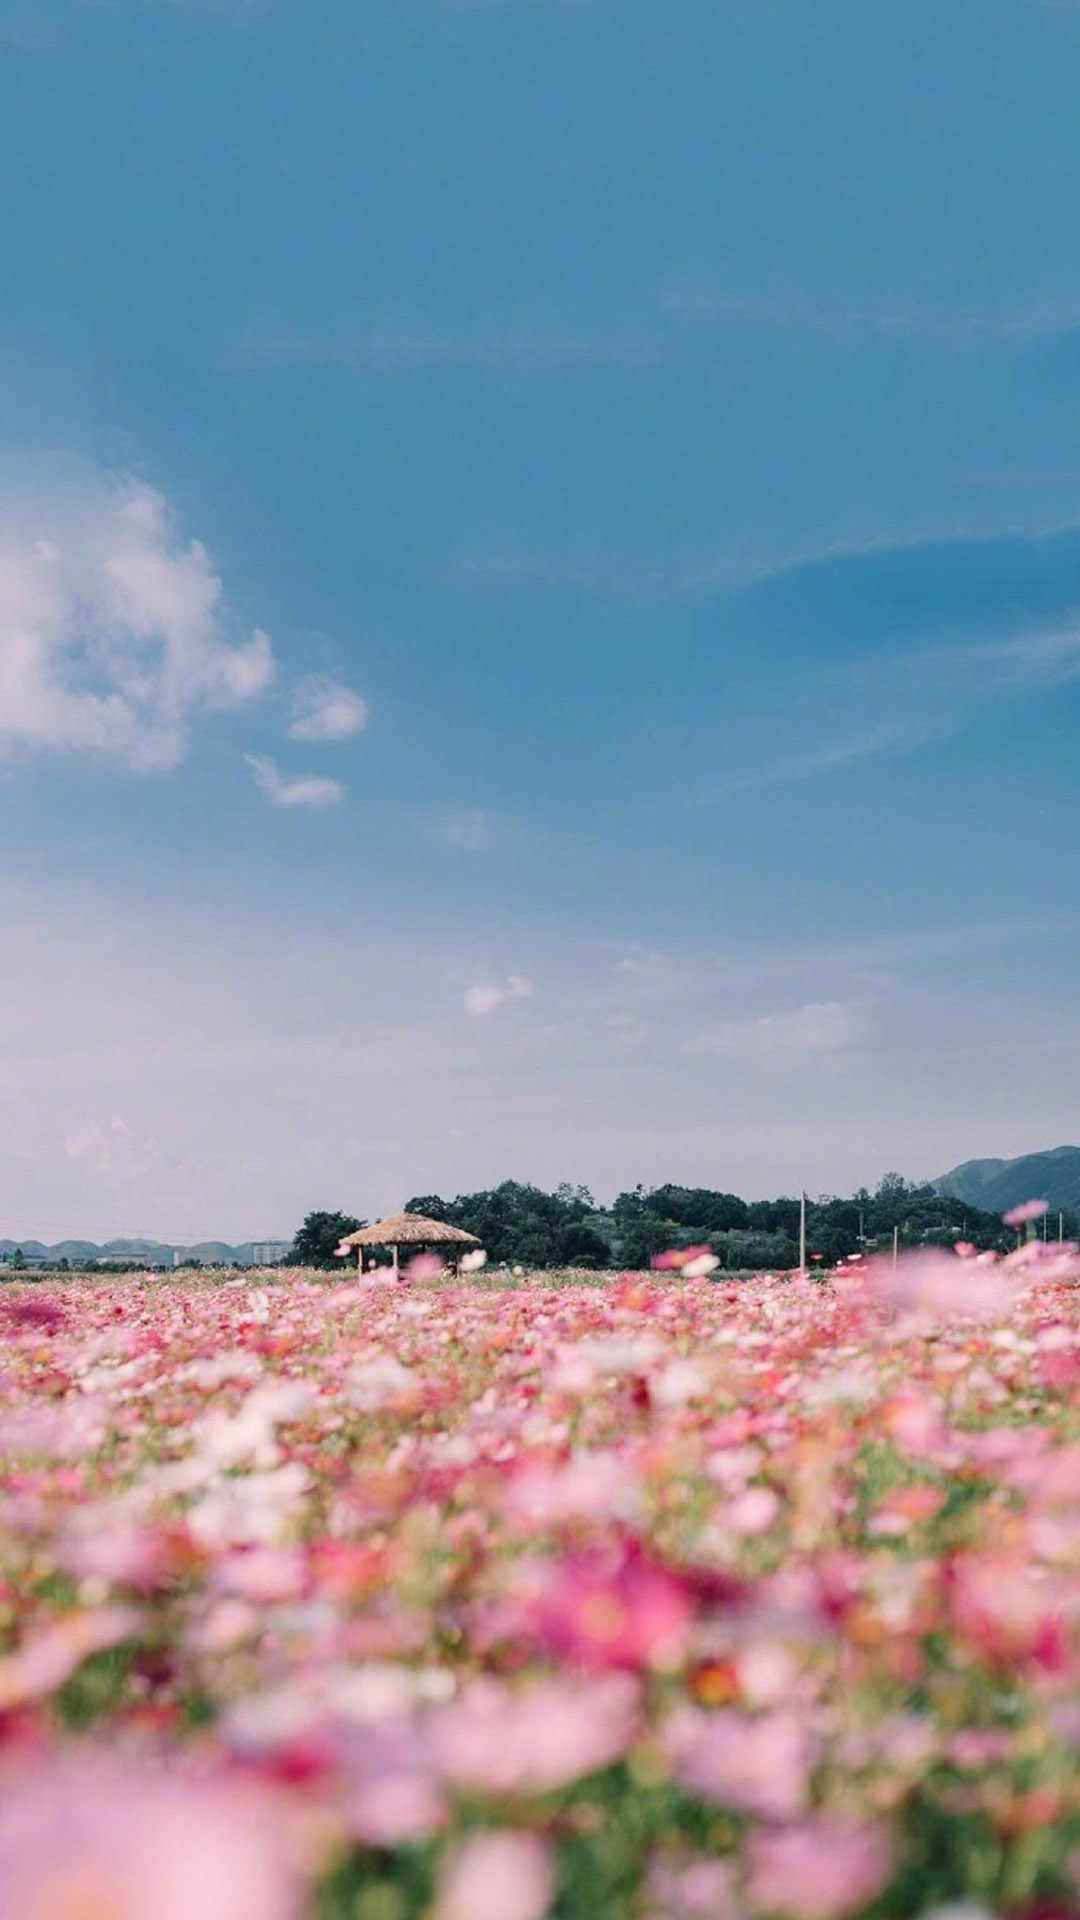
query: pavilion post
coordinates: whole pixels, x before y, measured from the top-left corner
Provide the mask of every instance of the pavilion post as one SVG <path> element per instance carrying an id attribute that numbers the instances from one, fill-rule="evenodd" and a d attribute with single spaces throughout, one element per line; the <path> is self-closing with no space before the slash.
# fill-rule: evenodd
<path id="1" fill-rule="evenodd" d="M 397 1243 L 394 1243 L 392 1249 L 393 1265 L 393 1269 L 395 1280 L 399 1278 L 399 1248 Z"/>

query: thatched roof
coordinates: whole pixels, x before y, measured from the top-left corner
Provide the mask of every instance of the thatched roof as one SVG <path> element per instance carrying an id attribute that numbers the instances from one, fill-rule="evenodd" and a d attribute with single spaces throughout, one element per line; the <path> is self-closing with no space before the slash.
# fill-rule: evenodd
<path id="1" fill-rule="evenodd" d="M 342 1247 L 374 1247 L 415 1244 L 429 1245 L 442 1244 L 479 1245 L 476 1237 L 454 1226 L 410 1213 L 401 1213 L 360 1229 L 341 1241 Z"/>

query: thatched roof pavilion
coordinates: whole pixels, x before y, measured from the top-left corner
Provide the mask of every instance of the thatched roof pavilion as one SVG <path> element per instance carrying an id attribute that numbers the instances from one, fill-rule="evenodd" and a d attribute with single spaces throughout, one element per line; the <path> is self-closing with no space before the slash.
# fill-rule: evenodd
<path id="1" fill-rule="evenodd" d="M 480 1245 L 477 1237 L 449 1224 L 414 1214 L 403 1212 L 358 1230 L 342 1240 L 340 1251 L 355 1247 L 361 1271 L 365 1248 L 388 1247 L 392 1249 L 394 1270 L 399 1266 L 400 1247 L 448 1245 L 461 1249 Z"/>

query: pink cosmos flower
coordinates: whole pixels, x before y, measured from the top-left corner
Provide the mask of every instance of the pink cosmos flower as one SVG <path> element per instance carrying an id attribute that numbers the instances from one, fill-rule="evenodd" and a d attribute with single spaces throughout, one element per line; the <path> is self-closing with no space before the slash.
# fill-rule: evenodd
<path id="1" fill-rule="evenodd" d="M 421 1281 L 437 1278 L 443 1274 L 445 1269 L 442 1259 L 436 1254 L 429 1252 L 423 1252 L 411 1258 L 404 1270 L 405 1276 L 409 1281 Z"/>
<path id="2" fill-rule="evenodd" d="M 738 1920 L 740 1909 L 731 1862 L 725 1859 L 700 1859 L 679 1863 L 661 1859 L 654 1860 L 647 1873 L 646 1888 L 649 1899 L 648 1911 L 665 1916 L 665 1920 Z"/>
<path id="3" fill-rule="evenodd" d="M 654 1271 L 674 1271 L 687 1269 L 699 1262 L 708 1260 L 713 1264 L 698 1269 L 703 1273 L 711 1272 L 718 1263 L 713 1256 L 711 1248 L 708 1243 L 684 1249 L 670 1249 L 653 1256 L 651 1266 Z"/>
<path id="4" fill-rule="evenodd" d="M 550 1568 L 535 1607 L 534 1622 L 542 1642 L 551 1652 L 594 1669 L 651 1667 L 661 1669 L 677 1666 L 684 1652 L 695 1605 L 686 1583 L 664 1566 L 649 1558 L 635 1541 L 608 1552 L 594 1552 L 559 1560 Z"/>
<path id="5" fill-rule="evenodd" d="M 57 1303 L 45 1296 L 4 1303 L 4 1317 L 14 1330 L 33 1329 L 53 1333 L 66 1324 L 68 1316 Z"/>
<path id="6" fill-rule="evenodd" d="M 290 1546 L 256 1546 L 223 1552 L 213 1570 L 212 1585 L 223 1593 L 237 1595 L 259 1604 L 299 1598 L 307 1582 L 307 1564 L 302 1550 Z"/>
<path id="7" fill-rule="evenodd" d="M 892 1866 L 887 1841 L 877 1826 L 860 1827 L 815 1817 L 796 1827 L 754 1833 L 749 1840 L 749 1893 L 754 1906 L 763 1912 L 784 1914 L 791 1920 L 837 1920 L 865 1905 L 886 1884 Z"/>
<path id="8" fill-rule="evenodd" d="M 780 1511 L 781 1503 L 776 1493 L 768 1487 L 750 1487 L 720 1510 L 718 1517 L 722 1525 L 731 1532 L 744 1537 L 753 1537 L 767 1532 Z"/>
<path id="9" fill-rule="evenodd" d="M 1049 1672 L 1072 1669 L 1071 1634 L 1067 1633 L 1057 1592 L 1039 1577 L 1039 1569 L 1024 1561 L 1000 1555 L 963 1556 L 950 1569 L 951 1609 L 957 1633 L 987 1659 L 1008 1663 L 1031 1660 Z"/>
<path id="10" fill-rule="evenodd" d="M 755 1717 L 733 1710 L 708 1711 L 686 1707 L 675 1712 L 665 1728 L 665 1747 L 676 1778 L 690 1791 L 712 1802 L 770 1820 L 791 1820 L 805 1813 L 809 1804 L 810 1778 L 815 1758 L 815 1744 L 802 1721 L 793 1713 L 779 1710 Z"/>
<path id="11" fill-rule="evenodd" d="M 545 1842 L 534 1834 L 512 1831 L 478 1833 L 465 1840 L 445 1865 L 438 1887 L 434 1911 L 437 1920 L 543 1920 L 549 1909 L 555 1888 L 550 1852 Z"/>
<path id="12" fill-rule="evenodd" d="M 80 1578 L 95 1578 L 111 1585 L 125 1586 L 148 1592 L 167 1583 L 175 1571 L 177 1540 L 164 1530 L 156 1531 L 109 1518 L 91 1508 L 80 1515 L 78 1527 L 73 1526 L 68 1538 L 59 1544 L 57 1559 L 64 1569 Z"/>
<path id="13" fill-rule="evenodd" d="M 56 1691 L 91 1655 L 127 1641 L 139 1627 L 141 1616 L 129 1607 L 105 1607 L 71 1614 L 32 1631 L 17 1652 L 0 1661 L 0 1711 L 7 1711 Z"/>
<path id="14" fill-rule="evenodd" d="M 633 1517 L 641 1503 L 640 1482 L 631 1464 L 613 1449 L 575 1454 L 563 1467 L 546 1467 L 529 1463 L 510 1480 L 505 1496 L 507 1514 L 519 1525 L 544 1529 L 575 1521 L 596 1520 L 615 1516 L 623 1520 Z"/>
<path id="15" fill-rule="evenodd" d="M 627 1752 L 636 1734 L 640 1695 L 637 1682 L 626 1674 L 614 1673 L 590 1679 L 541 1679 L 516 1690 L 492 1678 L 479 1678 L 434 1717 L 433 1746 L 439 1768 L 448 1782 L 476 1791 L 509 1794 L 542 1794 L 608 1767 Z"/>
<path id="16" fill-rule="evenodd" d="M 1043 1217 L 1049 1211 L 1049 1201 L 1034 1199 L 1014 1207 L 1003 1215 L 1004 1223 L 1012 1227 L 1019 1227 Z"/>
<path id="17" fill-rule="evenodd" d="M 889 1434 L 898 1450 L 909 1458 L 923 1461 L 937 1458 L 948 1441 L 949 1431 L 939 1405 L 929 1399 L 912 1394 L 901 1397 L 885 1408 L 885 1419 Z"/>
<path id="18" fill-rule="evenodd" d="M 108 1916 L 110 1920 L 264 1920 L 301 1920 L 305 1905 L 299 1876 L 289 1856 L 280 1818 L 269 1801 L 223 1778 L 182 1778 L 90 1748 L 41 1759 L 6 1784 L 0 1800 L 0 1912 L 12 1920 L 82 1920 L 82 1916 Z"/>
<path id="19" fill-rule="evenodd" d="M 1001 1265 L 984 1265 L 943 1249 L 928 1249 L 902 1256 L 894 1267 L 891 1257 L 881 1256 L 868 1261 L 867 1274 L 871 1289 L 885 1304 L 902 1313 L 911 1313 L 930 1321 L 945 1322 L 964 1317 L 988 1322 L 1002 1317 L 1009 1310 L 1017 1291 L 1017 1283 Z"/>
<path id="20" fill-rule="evenodd" d="M 431 1745 L 417 1717 L 400 1715 L 364 1725 L 347 1744 L 346 1767 L 349 1783 L 347 1819 L 350 1832 L 365 1845 L 391 1847 L 430 1836 L 445 1824 L 447 1809 L 441 1783 L 436 1779 Z"/>

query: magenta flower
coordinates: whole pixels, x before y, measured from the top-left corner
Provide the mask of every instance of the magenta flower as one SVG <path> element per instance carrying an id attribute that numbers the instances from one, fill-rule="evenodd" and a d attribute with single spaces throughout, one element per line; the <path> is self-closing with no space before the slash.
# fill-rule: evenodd
<path id="1" fill-rule="evenodd" d="M 536 1606 L 535 1623 L 541 1642 L 552 1652 L 589 1668 L 670 1668 L 678 1665 L 684 1652 L 695 1605 L 686 1582 L 646 1555 L 636 1541 L 608 1553 L 597 1552 L 565 1559 L 553 1565 Z"/>

